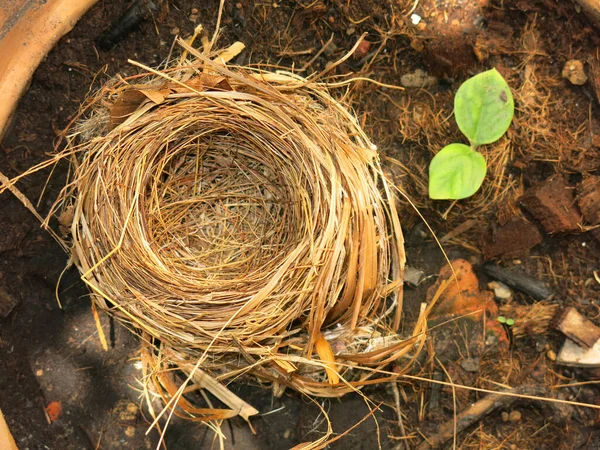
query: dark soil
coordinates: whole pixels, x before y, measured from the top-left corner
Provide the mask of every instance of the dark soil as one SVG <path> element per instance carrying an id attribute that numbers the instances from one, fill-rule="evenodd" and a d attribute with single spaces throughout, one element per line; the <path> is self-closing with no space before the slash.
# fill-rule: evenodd
<path id="1" fill-rule="evenodd" d="M 533 136 L 531 147 L 515 147 L 507 170 L 526 190 L 558 172 L 574 196 L 582 179 L 599 174 L 599 102 L 593 83 L 575 87 L 559 77 L 564 62 L 574 58 L 584 60 L 589 70 L 597 57 L 598 31 L 570 2 L 468 2 L 450 1 L 442 8 L 435 2 L 421 1 L 416 11 L 430 26 L 412 26 L 400 2 L 354 1 L 226 1 L 220 45 L 226 46 L 240 39 L 247 47 L 235 62 L 241 64 L 269 64 L 318 71 L 345 54 L 364 31 L 370 44 L 335 70 L 339 74 L 360 72 L 384 83 L 399 84 L 401 76 L 420 68 L 436 78 L 433 87 L 395 91 L 362 83 L 352 88 L 353 106 L 384 156 L 394 156 L 407 165 L 428 157 L 439 140 L 461 139 L 452 121 L 419 121 L 426 112 L 450 114 L 453 93 L 465 78 L 496 65 L 514 88 L 524 79 L 523 54 L 513 50 L 518 35 L 526 41 L 528 27 L 536 23 L 545 85 L 538 89 L 553 89 L 548 123 L 517 122 L 508 134 L 518 144 Z M 146 433 L 150 421 L 141 406 L 137 338 L 126 329 L 102 315 L 104 330 L 111 330 L 109 352 L 102 350 L 86 290 L 74 269 L 64 270 L 68 257 L 12 194 L 0 195 L 0 289 L 20 302 L 6 319 L 0 319 L 0 406 L 20 449 L 131 449 L 156 448 L 158 432 Z M 127 58 L 152 66 L 161 63 L 171 50 L 175 33 L 188 37 L 199 22 L 212 33 L 217 19 L 218 1 L 164 0 L 163 7 L 110 50 L 101 50 L 94 42 L 123 13 L 131 1 L 100 1 L 41 63 L 0 147 L 0 166 L 5 174 L 12 177 L 43 160 L 90 90 L 114 75 L 136 73 Z M 443 244 L 449 256 L 483 262 L 482 245 L 502 228 L 501 243 L 485 256 L 501 259 L 550 284 L 556 295 L 552 301 L 573 306 L 597 324 L 600 295 L 598 244 L 588 222 L 567 233 L 547 234 L 543 221 L 516 207 L 516 197 L 477 211 L 467 202 L 455 206 L 447 221 L 442 217 L 450 202 L 427 203 L 417 179 L 425 180 L 425 172 L 408 176 L 389 163 L 390 174 L 417 200 L 426 218 L 440 238 L 468 219 L 477 224 Z M 328 428 L 320 407 L 327 411 L 335 434 L 344 432 L 368 415 L 372 406 L 381 404 L 376 413 L 329 447 L 358 449 L 393 448 L 401 441 L 394 400 L 388 385 L 365 390 L 372 404 L 355 395 L 337 399 L 309 399 L 288 391 L 279 400 L 267 389 L 248 380 L 231 388 L 262 413 L 251 421 L 255 432 L 237 418 L 222 426 L 226 449 L 285 449 L 320 438 Z M 485 379 L 512 386 L 530 384 L 547 387 L 548 396 L 599 404 L 600 392 L 591 385 L 553 391 L 547 386 L 594 379 L 594 372 L 557 366 L 549 355 L 557 352 L 564 339 L 558 332 L 524 338 L 502 351 L 482 353 L 478 374 L 461 368 L 459 361 L 469 349 L 447 345 L 448 339 L 462 340 L 467 329 L 436 337 L 445 343 L 437 361 L 421 361 L 424 377 L 495 389 Z M 584 408 L 570 409 L 561 417 L 538 402 L 520 402 L 515 408 L 522 414 L 519 421 L 503 422 L 499 411 L 457 437 L 462 448 L 600 449 L 597 412 Z M 400 388 L 408 447 L 414 448 L 453 416 L 453 390 L 426 383 L 405 382 Z M 409 263 L 430 275 L 438 274 L 444 257 L 411 207 L 402 207 Z M 176 420 L 165 435 L 169 449 L 219 448 L 219 440 L 207 426 Z M 61 188 L 67 168 L 59 167 L 46 185 L 49 172 L 41 172 L 22 181 L 18 187 L 33 201 L 46 189 L 39 208 L 43 216 Z M 431 280 L 406 293 L 407 321 L 416 316 Z M 43 409 L 54 400 L 62 403 L 63 415 L 51 424 Z M 470 391 L 457 393 L 457 411 L 479 398 Z M 534 301 L 516 292 L 514 301 L 527 305 Z M 319 57 L 311 59 L 333 35 L 333 41 Z M 61 308 L 54 296 L 58 280 Z M 525 229 L 535 237 L 522 236 Z"/>

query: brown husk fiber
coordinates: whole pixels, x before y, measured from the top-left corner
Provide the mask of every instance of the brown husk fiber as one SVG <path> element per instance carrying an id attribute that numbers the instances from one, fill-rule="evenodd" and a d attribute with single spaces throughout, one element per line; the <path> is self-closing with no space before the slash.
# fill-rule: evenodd
<path id="1" fill-rule="evenodd" d="M 139 75 L 111 80 L 85 103 L 79 122 L 69 130 L 67 147 L 44 165 L 71 158 L 71 177 L 52 211 L 71 235 L 71 257 L 92 292 L 94 305 L 138 332 L 142 338 L 147 384 L 167 402 L 179 399 L 184 390 L 174 368 L 190 376 L 184 385 L 206 388 L 234 409 L 236 404 L 216 388 L 241 375 L 249 375 L 276 388 L 287 386 L 312 395 L 338 396 L 375 382 L 392 380 L 389 375 L 375 376 L 386 364 L 404 357 L 403 374 L 424 344 L 427 312 L 424 308 L 414 329 L 399 336 L 402 305 L 403 240 L 392 187 L 383 175 L 376 148 L 359 126 L 354 115 L 330 95 L 325 82 L 301 78 L 290 73 L 266 71 L 224 64 L 237 50 L 221 52 L 198 51 L 181 41 L 185 56 L 162 71 L 145 68 Z M 214 418 L 207 409 L 195 409 L 181 398 L 178 405 L 187 417 Z M 343 89 L 346 80 L 328 85 Z M 30 171 L 4 185 L 11 186 Z"/>

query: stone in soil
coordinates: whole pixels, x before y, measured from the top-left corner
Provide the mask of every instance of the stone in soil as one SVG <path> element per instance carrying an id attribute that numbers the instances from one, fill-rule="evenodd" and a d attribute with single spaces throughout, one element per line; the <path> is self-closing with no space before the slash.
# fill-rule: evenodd
<path id="1" fill-rule="evenodd" d="M 401 80 L 402 86 L 409 88 L 424 88 L 434 86 L 437 82 L 437 78 L 429 75 L 424 70 L 418 69 L 413 72 L 402 75 Z"/>
<path id="2" fill-rule="evenodd" d="M 579 223 L 582 217 L 575 204 L 575 197 L 573 191 L 562 178 L 555 176 L 527 190 L 518 200 L 519 204 L 535 217 L 539 221 L 546 232 L 550 234 L 562 232 L 575 231 L 579 229 Z"/>
<path id="3" fill-rule="evenodd" d="M 542 242 L 542 237 L 537 227 L 523 217 L 515 217 L 502 225 L 498 225 L 493 228 L 485 240 L 483 247 L 484 259 L 505 258 L 513 258 L 525 255 L 531 249 Z"/>
<path id="4" fill-rule="evenodd" d="M 511 422 L 515 423 L 520 421 L 522 416 L 520 412 L 516 410 L 514 410 L 510 412 L 508 419 Z"/>
<path id="5" fill-rule="evenodd" d="M 585 84 L 588 79 L 587 75 L 585 73 L 583 63 L 579 60 L 570 60 L 566 62 L 566 63 L 562 71 L 562 77 L 568 79 L 572 84 L 577 85 L 581 85 Z"/>

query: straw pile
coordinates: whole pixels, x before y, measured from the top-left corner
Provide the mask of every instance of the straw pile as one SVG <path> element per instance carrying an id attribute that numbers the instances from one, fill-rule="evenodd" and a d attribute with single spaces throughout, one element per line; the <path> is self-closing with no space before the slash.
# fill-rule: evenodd
<path id="1" fill-rule="evenodd" d="M 90 99 L 84 111 L 87 117 L 72 128 L 67 147 L 52 160 L 71 157 L 73 172 L 54 209 L 72 236 L 71 257 L 92 292 L 94 304 L 138 332 L 143 339 L 147 383 L 168 402 L 176 398 L 185 414 L 206 419 L 218 417 L 179 399 L 184 390 L 172 367 L 189 375 L 187 382 L 207 389 L 237 412 L 246 407 L 223 386 L 229 380 L 245 373 L 277 386 L 288 386 L 312 395 L 337 396 L 377 381 L 376 370 L 401 357 L 413 357 L 423 344 L 425 322 L 423 316 L 407 340 L 398 335 L 402 306 L 403 238 L 391 188 L 383 175 L 376 150 L 351 113 L 328 93 L 326 85 L 287 73 L 276 73 L 224 64 L 239 48 L 218 52 L 199 52 L 182 41 L 186 54 L 175 64 L 161 71 L 145 68 L 143 74 L 112 80 Z"/>

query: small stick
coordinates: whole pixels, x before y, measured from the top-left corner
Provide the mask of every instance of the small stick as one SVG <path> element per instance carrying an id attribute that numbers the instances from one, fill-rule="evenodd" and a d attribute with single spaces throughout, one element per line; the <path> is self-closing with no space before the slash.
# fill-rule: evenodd
<path id="1" fill-rule="evenodd" d="M 456 418 L 456 435 L 493 412 L 501 408 L 507 408 L 519 399 L 518 395 L 541 395 L 546 391 L 542 388 L 529 386 L 525 386 L 503 391 L 516 395 L 512 396 L 501 395 L 503 393 L 490 394 L 475 403 L 460 413 Z M 451 439 L 452 439 L 455 433 L 455 421 L 453 418 L 442 425 L 439 432 L 435 435 L 422 442 L 417 450 L 427 450 L 439 448 Z"/>
<path id="2" fill-rule="evenodd" d="M 406 438 L 406 432 L 403 423 L 400 401 L 400 396 L 396 381 L 394 382 L 391 384 L 395 402 L 396 410 L 398 417 L 398 424 L 400 431 L 402 437 Z M 408 443 L 406 439 L 405 439 L 402 442 L 405 450 L 411 450 Z M 400 444 L 396 448 L 400 450 Z"/>
<path id="3" fill-rule="evenodd" d="M 158 10 L 158 2 L 151 0 L 137 0 L 130 8 L 97 39 L 97 45 L 103 50 L 107 51 L 113 48 L 120 42 L 144 20 L 146 19 L 150 12 Z"/>
<path id="4" fill-rule="evenodd" d="M 537 300 L 544 300 L 553 295 L 552 290 L 544 282 L 532 278 L 516 271 L 510 271 L 492 263 L 485 263 L 482 268 L 485 274 L 492 278 L 502 282 L 511 287 L 527 294 Z"/>
<path id="5" fill-rule="evenodd" d="M 299 70 L 299 72 L 302 72 L 312 65 L 312 64 L 327 48 L 333 41 L 334 37 L 333 33 L 330 38 L 316 54 L 305 64 Z"/>
<path id="6" fill-rule="evenodd" d="M 96 327 L 98 332 L 98 336 L 103 349 L 108 352 L 108 346 L 105 334 L 103 330 L 98 311 L 96 305 L 92 300 L 91 306 L 93 317 L 95 321 Z"/>

